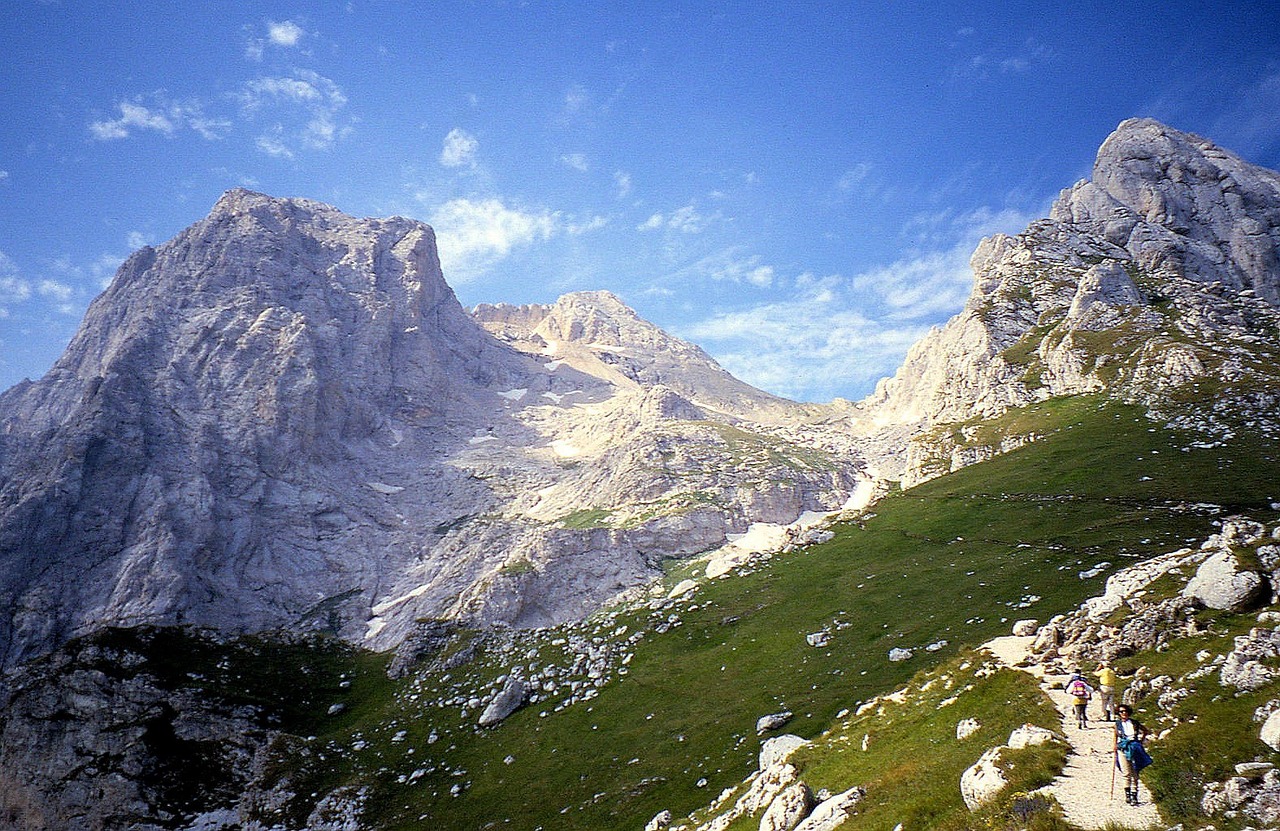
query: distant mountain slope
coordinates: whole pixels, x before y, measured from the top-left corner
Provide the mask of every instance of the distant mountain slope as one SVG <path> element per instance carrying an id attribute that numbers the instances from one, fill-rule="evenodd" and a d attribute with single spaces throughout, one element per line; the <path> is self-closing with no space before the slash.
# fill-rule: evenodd
<path id="1" fill-rule="evenodd" d="M 486 329 L 522 351 L 544 355 L 620 385 L 666 386 L 708 412 L 716 412 L 758 423 L 793 422 L 805 418 L 809 411 L 803 405 L 765 393 L 731 376 L 698 346 L 674 337 L 640 318 L 609 291 L 574 292 L 549 305 L 479 305 L 472 313 Z"/>
<path id="2" fill-rule="evenodd" d="M 732 379 L 696 348 L 667 336 L 609 296 L 565 299 L 552 316 L 565 338 L 566 359 L 522 353 L 489 334 L 460 305 L 441 275 L 431 228 L 408 219 L 355 219 L 321 203 L 229 191 L 208 216 L 169 242 L 134 254 L 90 310 L 67 352 L 44 379 L 19 385 L 0 396 L 0 665 L 21 660 L 81 632 L 105 625 L 192 623 L 239 631 L 269 628 L 322 629 L 380 646 L 392 646 L 422 617 L 538 625 L 585 614 L 613 595 L 648 583 L 664 558 L 710 549 L 758 521 L 790 523 L 805 511 L 838 509 L 857 483 L 859 462 L 850 442 L 820 452 L 751 430 L 748 420 L 757 404 L 771 420 L 805 411 Z M 702 376 L 712 379 L 707 412 L 689 400 Z"/>
<path id="3" fill-rule="evenodd" d="M 997 235 L 983 241 L 972 257 L 975 288 L 961 313 L 913 347 L 900 370 L 857 407 L 862 430 L 903 423 L 918 427 L 997 416 L 1009 408 L 1060 395 L 1105 391 L 1122 399 L 1145 402 L 1156 412 L 1188 416 L 1180 402 L 1198 397 L 1194 390 L 1221 386 L 1216 402 L 1235 401 L 1264 417 L 1275 408 L 1280 345 L 1280 174 L 1252 165 L 1205 140 L 1146 119 L 1126 121 L 1101 145 L 1091 179 L 1062 192 L 1048 219 L 1036 221 L 1018 236 Z M 905 475 L 909 481 L 940 472 L 916 467 Z"/>

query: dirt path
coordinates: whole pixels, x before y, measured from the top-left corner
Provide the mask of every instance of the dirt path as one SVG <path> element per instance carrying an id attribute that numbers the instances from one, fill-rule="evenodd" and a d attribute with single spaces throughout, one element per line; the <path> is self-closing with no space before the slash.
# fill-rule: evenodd
<path id="1" fill-rule="evenodd" d="M 1123 780 L 1117 770 L 1113 790 L 1112 783 L 1114 731 L 1109 723 L 1101 721 L 1096 702 L 1090 702 L 1088 726 L 1083 730 L 1077 726 L 1070 699 L 1061 688 L 1066 676 L 1045 675 L 1043 666 L 1018 667 L 1034 638 L 1010 636 L 996 639 L 984 645 L 1005 665 L 1027 671 L 1038 678 L 1062 717 L 1062 731 L 1071 747 L 1066 767 L 1061 775 L 1043 790 L 1055 797 L 1062 807 L 1069 822 L 1083 829 L 1100 829 L 1106 826 L 1145 829 L 1163 825 L 1145 785 L 1140 786 L 1139 806 L 1125 805 Z"/>

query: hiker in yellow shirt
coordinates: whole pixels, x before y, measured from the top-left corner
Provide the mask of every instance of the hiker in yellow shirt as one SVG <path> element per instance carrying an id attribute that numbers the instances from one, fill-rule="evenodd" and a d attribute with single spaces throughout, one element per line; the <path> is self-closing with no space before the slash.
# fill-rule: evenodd
<path id="1" fill-rule="evenodd" d="M 1102 661 L 1096 674 L 1099 684 L 1099 697 L 1103 721 L 1109 721 L 1113 719 L 1115 684 L 1116 678 L 1115 673 L 1108 661 Z"/>

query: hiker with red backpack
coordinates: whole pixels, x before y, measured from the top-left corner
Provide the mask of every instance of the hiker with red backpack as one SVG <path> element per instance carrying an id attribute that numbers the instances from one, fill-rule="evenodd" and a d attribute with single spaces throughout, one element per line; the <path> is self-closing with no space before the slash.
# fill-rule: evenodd
<path id="1" fill-rule="evenodd" d="M 1078 725 L 1080 729 L 1087 729 L 1087 705 L 1094 691 L 1085 679 L 1080 669 L 1076 669 L 1066 683 L 1065 688 L 1067 694 L 1071 696 Z"/>

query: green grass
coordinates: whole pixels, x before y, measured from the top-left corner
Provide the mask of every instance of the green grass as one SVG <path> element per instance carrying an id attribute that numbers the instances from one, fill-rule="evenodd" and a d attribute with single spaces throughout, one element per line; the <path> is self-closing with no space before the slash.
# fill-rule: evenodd
<path id="1" fill-rule="evenodd" d="M 721 789 L 739 783 L 754 767 L 758 744 L 752 730 L 756 716 L 786 708 L 797 713 L 787 730 L 810 738 L 829 728 L 836 712 L 893 688 L 955 655 L 959 645 L 981 643 L 1021 617 L 1047 617 L 1101 591 L 1106 574 L 1130 560 L 1170 550 L 1211 533 L 1211 515 L 1174 510 L 1179 502 L 1216 502 L 1231 510 L 1265 511 L 1278 472 L 1271 447 L 1245 439 L 1211 450 L 1183 451 L 1190 437 L 1153 426 L 1136 410 L 1082 398 L 1044 406 L 1033 416 L 1018 412 L 1048 435 L 1042 442 L 888 498 L 860 525 L 840 526 L 831 542 L 776 558 L 762 571 L 705 586 L 681 612 L 682 626 L 640 642 L 627 675 L 610 683 L 595 700 L 541 718 L 539 704 L 520 711 L 496 730 L 478 734 L 462 726 L 457 711 L 389 707 L 385 718 L 439 730 L 448 737 L 391 768 L 404 773 L 428 759 L 466 775 L 428 774 L 410 788 L 375 783 L 375 813 L 391 828 L 415 828 L 425 816 L 440 828 L 537 827 L 564 829 L 639 826 L 664 807 L 679 816 L 709 802 Z M 804 635 L 839 621 L 830 646 L 820 651 L 805 646 Z M 915 648 L 915 657 L 898 665 L 887 661 L 887 650 L 896 646 Z M 1076 575 L 1104 560 L 1113 565 L 1097 577 L 1081 581 Z M 635 627 L 647 613 L 624 613 L 615 621 Z M 461 778 L 470 783 L 460 796 L 449 796 L 449 787 Z M 945 640 L 950 643 L 934 653 L 920 648 Z"/>
<path id="2" fill-rule="evenodd" d="M 899 823 L 911 828 L 966 828 L 970 817 L 959 792 L 960 775 L 988 748 L 1005 744 L 1011 731 L 1027 722 L 1056 731 L 1060 722 L 1056 711 L 1029 674 L 1004 669 L 991 674 L 975 673 L 985 662 L 970 653 L 912 679 L 910 696 L 904 703 L 888 702 L 874 710 L 842 721 L 834 731 L 794 756 L 803 780 L 838 793 L 859 782 L 868 792 L 857 816 L 841 827 L 851 830 L 893 828 Z M 1002 752 L 1000 765 L 1010 783 L 1006 796 L 1047 785 L 1065 764 L 1066 743 Z M 956 724 L 963 718 L 975 718 L 982 727 L 965 740 L 956 740 Z"/>
<path id="3" fill-rule="evenodd" d="M 191 684 L 190 672 L 207 678 L 208 688 L 279 709 L 287 734 L 270 763 L 275 776 L 298 796 L 276 814 L 296 823 L 317 795 L 343 784 L 369 787 L 368 819 L 384 829 L 566 829 L 638 828 L 663 808 L 680 817 L 708 804 L 724 788 L 738 785 L 755 767 L 760 742 L 753 729 L 757 716 L 787 708 L 796 714 L 785 730 L 811 739 L 840 728 L 837 713 L 917 679 L 957 671 L 960 650 L 1007 632 L 1014 619 L 1055 615 L 1102 591 L 1105 576 L 1134 559 L 1168 551 L 1212 533 L 1213 513 L 1179 509 L 1181 503 L 1211 502 L 1267 521 L 1280 479 L 1275 447 L 1246 433 L 1214 449 L 1191 449 L 1194 437 L 1149 423 L 1138 410 L 1083 396 L 1010 413 L 990 433 L 1023 429 L 1045 436 L 1034 444 L 886 498 L 857 522 L 838 525 L 831 541 L 777 556 L 753 572 L 710 583 L 672 610 L 629 609 L 526 637 L 503 659 L 498 637 L 462 633 L 450 650 L 394 683 L 380 673 L 385 659 L 341 647 L 321 650 L 247 641 L 238 679 L 214 674 L 218 661 L 173 647 L 171 681 Z M 1015 794 L 1043 779 L 1060 761 L 1043 749 L 1014 760 L 1018 784 L 1000 804 L 972 817 L 958 807 L 958 776 L 993 738 L 1003 743 L 1012 725 L 1048 718 L 1045 703 L 1019 673 L 996 673 L 970 705 L 991 734 L 961 753 L 952 748 L 960 705 L 904 711 L 878 731 L 867 754 L 812 755 L 805 772 L 815 787 L 869 786 L 865 828 L 921 827 L 1060 828 L 1052 809 L 1023 800 L 1024 823 L 1013 823 Z M 542 665 L 565 656 L 556 639 L 571 635 L 608 640 L 620 626 L 647 631 L 629 664 L 591 699 L 554 713 L 554 702 L 534 702 L 492 730 L 477 729 L 475 707 L 435 702 L 488 684 L 516 663 Z M 565 517 L 587 528 L 606 520 L 603 511 L 587 509 Z M 833 636 L 825 649 L 807 647 L 804 635 L 824 628 Z M 675 611 L 681 624 L 660 635 L 651 624 Z M 886 660 L 892 647 L 911 648 L 915 656 L 899 664 Z M 1092 578 L 1078 577 L 1103 561 L 1112 564 Z M 324 714 L 334 701 L 348 705 L 337 717 Z M 687 576 L 692 568 L 681 564 L 668 579 Z"/>

